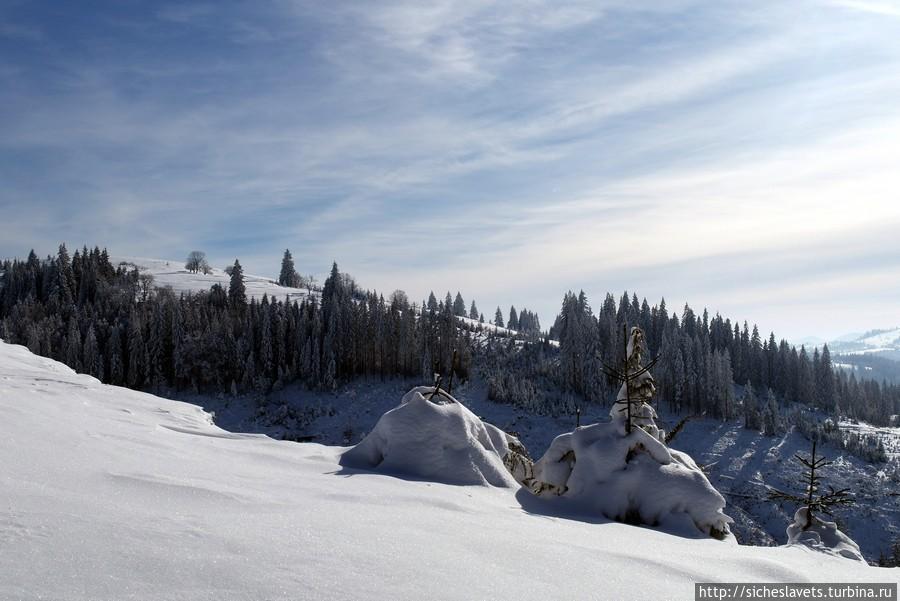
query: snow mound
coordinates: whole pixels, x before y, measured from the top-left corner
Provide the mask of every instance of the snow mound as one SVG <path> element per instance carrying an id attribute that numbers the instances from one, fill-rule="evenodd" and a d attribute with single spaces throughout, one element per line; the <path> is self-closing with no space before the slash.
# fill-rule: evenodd
<path id="1" fill-rule="evenodd" d="M 627 360 L 623 371 L 617 373 L 623 383 L 610 412 L 611 421 L 578 428 L 572 432 L 558 436 L 545 454 L 532 468 L 533 480 L 524 483 L 536 495 L 566 497 L 587 511 L 626 523 L 662 526 L 668 530 L 689 536 L 705 535 L 734 541 L 729 525 L 733 520 L 723 513 L 725 502 L 690 456 L 667 448 L 664 433 L 655 424 L 656 412 L 649 403 L 655 391 L 655 383 L 648 369 L 641 365 L 645 350 L 643 330 L 633 327 L 626 349 Z"/>
<path id="2" fill-rule="evenodd" d="M 842 557 L 859 561 L 864 561 L 860 548 L 857 544 L 845 534 L 839 530 L 834 522 L 825 521 L 813 516 L 812 525 L 804 530 L 808 519 L 807 515 L 808 507 L 802 507 L 795 512 L 794 521 L 787 529 L 788 541 L 787 545 L 801 545 L 817 551 L 838 557 Z"/>
<path id="3" fill-rule="evenodd" d="M 374 470 L 453 484 L 517 487 L 518 483 L 507 469 L 503 461 L 510 453 L 509 437 L 497 427 L 484 422 L 449 394 L 441 390 L 436 393 L 433 387 L 419 386 L 408 392 L 397 407 L 387 412 L 379 419 L 374 428 L 358 445 L 342 454 L 340 464 L 347 467 Z"/>
<path id="4" fill-rule="evenodd" d="M 534 480 L 531 491 L 542 496 L 558 495 L 572 500 L 585 509 L 622 522 L 660 526 L 686 534 L 700 534 L 723 538 L 730 537 L 729 525 L 732 520 L 724 514 L 725 500 L 714 488 L 689 455 L 671 449 L 640 427 L 626 435 L 617 421 L 582 427 L 557 437 L 543 457 L 534 466 Z"/>

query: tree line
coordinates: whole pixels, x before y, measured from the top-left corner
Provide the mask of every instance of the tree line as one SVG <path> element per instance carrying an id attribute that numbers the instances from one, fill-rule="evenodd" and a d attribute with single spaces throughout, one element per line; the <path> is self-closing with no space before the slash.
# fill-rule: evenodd
<path id="1" fill-rule="evenodd" d="M 398 290 L 387 301 L 382 294 L 361 291 L 352 278 L 334 266 L 320 293 L 290 302 L 268 297 L 247 300 L 240 261 L 231 266 L 229 288 L 214 284 L 209 291 L 176 295 L 170 289 L 153 287 L 152 280 L 133 267 L 111 264 L 106 250 L 84 248 L 71 258 L 63 244 L 56 257 L 39 260 L 32 250 L 25 261 L 7 261 L 0 265 L 0 339 L 25 345 L 35 353 L 51 357 L 107 383 L 141 389 L 189 389 L 204 392 L 270 392 L 296 380 L 314 388 L 333 390 L 342 382 L 357 377 L 421 376 L 449 370 L 456 350 L 455 370 L 464 377 L 471 363 L 471 331 L 459 328 L 452 304 L 441 302 L 422 310 Z"/>
<path id="2" fill-rule="evenodd" d="M 900 385 L 857 378 L 856 373 L 835 369 L 827 345 L 809 352 L 805 347 L 796 348 L 784 340 L 777 341 L 773 332 L 765 339 L 756 325 L 740 324 L 718 314 L 711 317 L 705 309 L 699 316 L 686 304 L 679 316 L 668 311 L 664 298 L 654 307 L 625 292 L 618 301 L 608 293 L 596 313 L 584 292 L 567 292 L 563 299 L 561 309 L 548 335 L 559 342 L 558 354 L 545 344 L 533 344 L 531 348 L 509 348 L 498 342 L 488 351 L 491 356 L 484 369 L 493 398 L 554 414 L 574 412 L 580 404 L 606 403 L 614 396 L 618 386 L 608 378 L 601 367 L 620 364 L 624 355 L 624 324 L 643 328 L 651 352 L 660 356 L 655 372 L 659 396 L 674 413 L 705 414 L 727 420 L 745 414 L 748 426 L 775 433 L 779 428 L 780 406 L 801 403 L 830 415 L 859 419 L 878 425 L 888 425 L 900 409 Z M 742 385 L 744 393 L 737 397 L 735 383 Z"/>
<path id="3" fill-rule="evenodd" d="M 362 289 L 335 264 L 319 293 L 294 301 L 274 298 L 247 299 L 239 260 L 230 269 L 229 289 L 216 284 L 208 291 L 178 295 L 154 286 L 151 277 L 126 264 L 112 265 L 106 250 L 82 248 L 71 257 L 63 244 L 55 257 L 40 260 L 32 250 L 27 259 L 0 263 L 0 337 L 113 384 L 142 388 L 169 388 L 214 392 L 267 392 L 298 380 L 313 388 L 332 389 L 354 377 L 430 377 L 433 372 L 449 373 L 451 368 L 464 378 L 474 366 L 486 378 L 492 398 L 546 413 L 571 413 L 586 404 L 608 404 L 617 386 L 603 373 L 602 364 L 615 365 L 624 354 L 623 324 L 642 327 L 651 352 L 660 356 L 655 372 L 660 396 L 673 412 L 710 415 L 724 419 L 743 416 L 746 422 L 765 430 L 778 430 L 778 404 L 802 403 L 832 415 L 849 417 L 883 425 L 900 411 L 900 386 L 861 378 L 833 366 L 827 345 L 812 352 L 761 336 L 757 327 L 684 307 L 680 316 L 668 311 L 664 299 L 654 307 L 625 292 L 618 302 L 608 293 L 595 313 L 584 293 L 567 292 L 549 335 L 542 334 L 536 313 L 511 307 L 506 324 L 520 333 L 513 337 L 477 333 L 485 319 L 473 300 L 468 309 L 461 293 L 438 300 L 433 293 L 419 305 L 398 289 L 388 297 Z M 289 250 L 281 263 L 284 285 L 298 283 Z M 503 315 L 498 306 L 493 324 L 503 326 Z M 737 397 L 734 383 L 741 384 L 744 393 Z"/>

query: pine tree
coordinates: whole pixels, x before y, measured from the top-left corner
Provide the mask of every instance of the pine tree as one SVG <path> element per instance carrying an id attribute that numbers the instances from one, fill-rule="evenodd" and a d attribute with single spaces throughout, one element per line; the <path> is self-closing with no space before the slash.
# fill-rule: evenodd
<path id="1" fill-rule="evenodd" d="M 282 286 L 289 287 L 299 287 L 300 281 L 300 277 L 296 270 L 290 250 L 286 249 L 283 256 L 278 283 Z"/>
<path id="2" fill-rule="evenodd" d="M 508 320 L 507 325 L 510 330 L 519 330 L 519 320 L 518 315 L 514 306 L 511 306 Z"/>
<path id="3" fill-rule="evenodd" d="M 66 344 L 65 363 L 70 367 L 77 372 L 82 372 L 82 365 L 81 361 L 82 353 L 82 345 L 80 332 L 76 321 L 77 313 L 69 321 L 68 332 L 66 338 Z"/>
<path id="4" fill-rule="evenodd" d="M 136 312 L 132 312 L 129 322 L 128 345 L 128 366 L 127 383 L 130 388 L 138 388 L 145 382 L 147 364 L 146 353 L 146 348 L 144 343 L 140 318 Z"/>
<path id="5" fill-rule="evenodd" d="M 478 321 L 479 317 L 479 312 L 477 308 L 474 300 L 472 300 L 469 312 L 469 319 Z"/>
<path id="6" fill-rule="evenodd" d="M 762 417 L 758 405 L 758 401 L 751 384 L 748 380 L 745 385 L 742 397 L 742 403 L 744 414 L 745 428 L 748 429 L 758 431 L 762 428 Z"/>
<path id="7" fill-rule="evenodd" d="M 466 310 L 465 303 L 462 296 L 458 291 L 453 302 L 453 315 L 460 317 L 466 317 Z"/>
<path id="8" fill-rule="evenodd" d="M 762 415 L 764 432 L 765 436 L 774 436 L 778 434 L 780 430 L 780 415 L 777 402 L 774 392 L 768 388 L 766 406 Z"/>
<path id="9" fill-rule="evenodd" d="M 75 279 L 72 267 L 65 244 L 60 244 L 56 262 L 56 281 L 54 284 L 54 299 L 58 306 L 66 315 L 74 302 Z"/>
<path id="10" fill-rule="evenodd" d="M 247 299 L 242 268 L 237 258 L 233 265 L 228 292 L 228 297 L 229 305 L 234 309 L 241 309 L 246 306 Z"/>
<path id="11" fill-rule="evenodd" d="M 83 348 L 82 363 L 85 373 L 97 377 L 100 364 L 99 351 L 98 343 L 93 325 L 91 324 L 85 337 Z"/>
<path id="12" fill-rule="evenodd" d="M 117 385 L 122 385 L 124 382 L 124 366 L 122 360 L 122 348 L 121 339 L 118 326 L 113 326 L 107 345 L 107 353 L 109 356 L 109 365 L 108 380 L 110 384 Z"/>
<path id="13" fill-rule="evenodd" d="M 503 315 L 499 306 L 498 306 L 495 313 L 494 325 L 498 327 L 504 327 Z"/>

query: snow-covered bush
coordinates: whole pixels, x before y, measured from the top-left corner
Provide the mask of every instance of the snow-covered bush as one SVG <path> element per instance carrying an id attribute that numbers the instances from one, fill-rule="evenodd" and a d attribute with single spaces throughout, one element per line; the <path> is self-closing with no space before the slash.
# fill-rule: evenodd
<path id="1" fill-rule="evenodd" d="M 656 413 L 647 402 L 654 388 L 652 376 L 645 371 L 634 380 L 629 377 L 610 412 L 611 421 L 582 427 L 557 437 L 543 457 L 533 466 L 532 492 L 540 496 L 562 496 L 584 510 L 628 523 L 658 525 L 686 534 L 707 535 L 722 539 L 729 537 L 731 519 L 722 512 L 726 503 L 689 455 L 667 448 L 664 435 L 655 424 Z M 629 374 L 640 372 L 642 334 L 638 328 L 634 328 L 629 346 Z"/>
<path id="2" fill-rule="evenodd" d="M 491 485 L 501 487 L 517 487 L 518 483 L 503 462 L 510 453 L 510 444 L 523 448 L 519 442 L 496 427 L 481 420 L 453 397 L 441 390 L 436 393 L 433 387 L 420 386 L 413 389 L 405 395 L 398 406 L 382 415 L 371 432 L 357 445 L 344 453 L 339 461 L 343 466 L 364 469 L 369 469 L 454 484 Z M 526 477 L 527 462 L 522 462 L 521 477 Z"/>
<path id="3" fill-rule="evenodd" d="M 807 507 L 802 507 L 796 511 L 793 523 L 787 528 L 788 545 L 801 545 L 827 554 L 859 561 L 864 561 L 859 546 L 845 534 L 838 529 L 835 523 L 812 516 L 811 524 L 807 527 L 810 520 Z"/>

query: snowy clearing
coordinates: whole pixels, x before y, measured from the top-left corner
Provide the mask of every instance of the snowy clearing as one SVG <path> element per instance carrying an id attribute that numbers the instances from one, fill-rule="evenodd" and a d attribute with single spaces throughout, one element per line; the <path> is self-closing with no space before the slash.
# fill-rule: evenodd
<path id="1" fill-rule="evenodd" d="M 227 291 L 231 278 L 223 269 L 212 268 L 209 274 L 187 272 L 184 261 L 128 257 L 111 257 L 110 261 L 115 267 L 123 263 L 130 267 L 137 267 L 139 271 L 153 276 L 155 287 L 169 287 L 177 294 L 182 293 L 207 291 L 217 282 Z M 248 298 L 261 299 L 264 294 L 271 298 L 297 300 L 301 300 L 309 295 L 309 291 L 305 289 L 280 286 L 271 278 L 244 274 L 244 281 Z M 317 295 L 315 290 L 312 295 Z"/>

